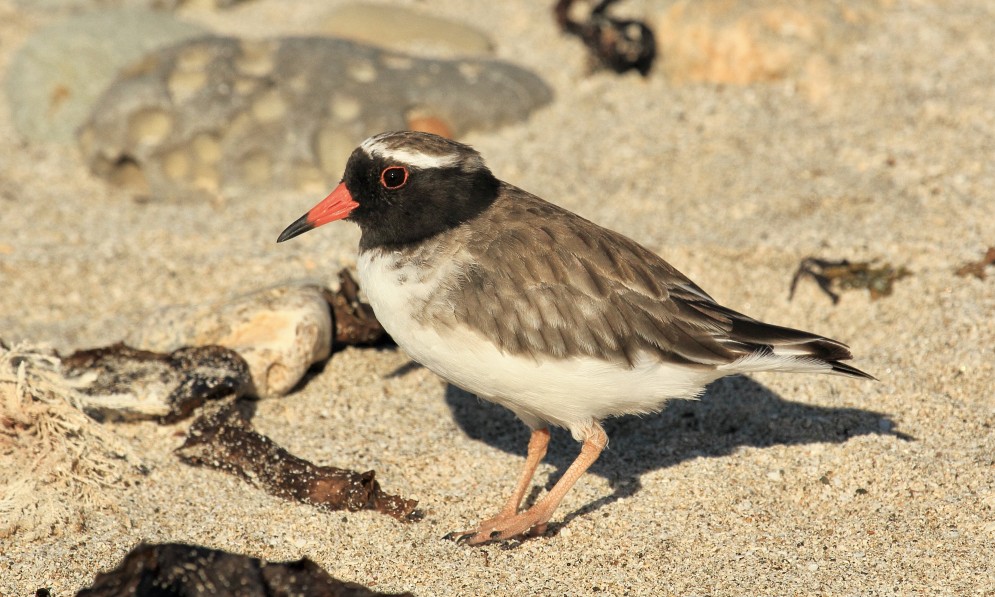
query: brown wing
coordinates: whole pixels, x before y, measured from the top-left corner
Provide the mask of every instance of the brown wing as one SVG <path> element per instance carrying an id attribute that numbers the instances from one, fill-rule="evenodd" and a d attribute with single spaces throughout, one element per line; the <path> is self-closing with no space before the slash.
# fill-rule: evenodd
<path id="1" fill-rule="evenodd" d="M 764 349 L 774 352 L 773 347 L 791 346 L 793 351 L 829 361 L 851 357 L 842 343 L 804 332 L 765 324 L 719 305 L 709 295 L 658 256 L 629 239 L 507 184 L 496 203 L 479 217 L 472 229 L 464 228 L 461 241 L 473 257 L 456 282 L 446 290 L 445 303 L 450 316 L 493 337 L 504 351 L 518 354 L 568 356 L 583 355 L 631 365 L 640 352 L 650 352 L 667 361 L 712 368 Z"/>

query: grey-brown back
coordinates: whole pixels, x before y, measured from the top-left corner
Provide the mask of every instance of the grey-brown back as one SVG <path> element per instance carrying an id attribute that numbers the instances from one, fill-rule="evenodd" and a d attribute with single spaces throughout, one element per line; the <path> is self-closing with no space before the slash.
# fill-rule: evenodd
<path id="1" fill-rule="evenodd" d="M 655 354 L 662 360 L 710 370 L 752 354 L 789 346 L 788 352 L 824 361 L 836 372 L 857 377 L 871 377 L 838 361 L 852 358 L 849 349 L 840 342 L 798 330 L 766 324 L 722 306 L 667 262 L 636 242 L 515 187 L 502 183 L 497 201 L 473 220 L 421 244 L 414 259 L 457 259 L 456 275 L 446 281 L 421 309 L 421 317 L 444 323 L 466 325 L 485 334 L 506 353 L 545 357 L 589 356 L 631 367 L 640 353 Z"/>

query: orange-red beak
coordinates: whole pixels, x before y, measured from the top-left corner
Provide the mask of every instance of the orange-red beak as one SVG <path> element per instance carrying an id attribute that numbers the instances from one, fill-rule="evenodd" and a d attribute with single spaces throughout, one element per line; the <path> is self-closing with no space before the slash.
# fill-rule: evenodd
<path id="1" fill-rule="evenodd" d="M 276 242 L 283 242 L 327 223 L 345 218 L 359 205 L 353 199 L 343 181 L 324 199 L 284 230 Z"/>

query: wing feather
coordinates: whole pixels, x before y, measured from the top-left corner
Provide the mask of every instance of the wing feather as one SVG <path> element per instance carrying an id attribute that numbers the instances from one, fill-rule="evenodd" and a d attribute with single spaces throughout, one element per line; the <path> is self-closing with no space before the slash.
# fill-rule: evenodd
<path id="1" fill-rule="evenodd" d="M 478 216 L 485 221 L 462 230 L 469 266 L 440 302 L 462 306 L 454 309 L 454 318 L 494 338 L 503 351 L 529 354 L 538 359 L 546 352 L 555 356 L 589 356 L 631 366 L 640 353 L 654 353 L 663 361 L 707 368 L 723 367 L 757 354 L 791 359 L 796 358 L 824 361 L 827 369 L 848 375 L 867 375 L 837 361 L 852 358 L 849 349 L 842 343 L 810 333 L 760 322 L 723 306 L 661 258 L 635 242 L 507 184 L 493 206 Z"/>

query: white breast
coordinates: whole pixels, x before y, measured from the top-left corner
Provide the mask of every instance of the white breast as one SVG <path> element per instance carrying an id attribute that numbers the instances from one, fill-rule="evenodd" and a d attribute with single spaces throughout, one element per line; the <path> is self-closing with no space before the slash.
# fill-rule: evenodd
<path id="1" fill-rule="evenodd" d="M 358 269 L 360 281 L 379 320 L 391 337 L 415 360 L 452 383 L 481 397 L 505 405 L 532 427 L 552 424 L 568 428 L 578 440 L 591 423 L 613 415 L 644 413 L 659 410 L 668 398 L 691 398 L 697 396 L 707 383 L 728 372 L 718 373 L 665 364 L 647 353 L 631 369 L 590 357 L 574 357 L 567 359 L 541 359 L 504 353 L 482 334 L 465 326 L 433 325 L 419 321 L 414 312 L 449 279 L 459 273 L 459 260 L 445 259 L 433 272 L 405 263 L 399 253 L 365 251 L 359 256 Z"/>

